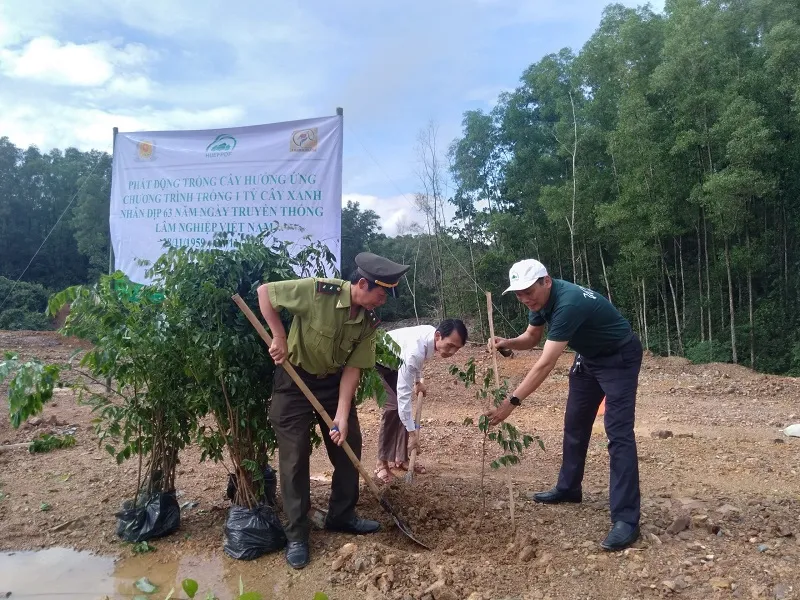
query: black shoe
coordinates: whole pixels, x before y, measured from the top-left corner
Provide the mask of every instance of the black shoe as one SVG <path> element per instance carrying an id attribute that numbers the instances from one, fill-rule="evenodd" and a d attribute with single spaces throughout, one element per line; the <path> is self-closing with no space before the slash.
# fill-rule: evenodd
<path id="1" fill-rule="evenodd" d="M 337 521 L 333 522 L 326 519 L 325 527 L 328 530 L 356 534 L 367 534 L 377 532 L 380 528 L 380 524 L 376 521 L 354 517 L 346 521 Z"/>
<path id="2" fill-rule="evenodd" d="M 286 546 L 285 557 L 288 564 L 295 569 L 301 569 L 309 563 L 309 546 L 307 541 L 288 541 Z"/>
<path id="3" fill-rule="evenodd" d="M 640 530 L 638 524 L 634 525 L 620 521 L 616 521 L 611 530 L 600 546 L 606 550 L 613 551 L 621 550 L 629 546 L 639 538 Z"/>
<path id="4" fill-rule="evenodd" d="M 555 488 L 548 491 L 528 495 L 528 497 L 536 502 L 548 504 L 571 503 L 580 503 L 582 500 L 582 494 L 580 491 L 576 492 L 570 491 L 562 491 Z"/>

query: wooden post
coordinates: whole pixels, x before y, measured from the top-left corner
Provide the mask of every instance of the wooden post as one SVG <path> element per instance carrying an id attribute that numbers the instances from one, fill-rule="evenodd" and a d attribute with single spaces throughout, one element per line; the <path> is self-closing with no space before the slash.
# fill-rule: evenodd
<path id="1" fill-rule="evenodd" d="M 491 354 L 492 356 L 495 381 L 496 387 L 500 387 L 500 381 L 496 349 L 494 343 L 493 308 L 491 296 L 491 292 L 486 291 L 487 307 L 487 316 L 489 325 L 490 341 L 492 350 Z M 511 521 L 512 535 L 515 533 L 515 519 L 514 512 L 515 506 L 513 488 L 513 483 L 510 469 L 511 465 L 505 466 L 507 484 L 509 492 L 509 504 Z"/>

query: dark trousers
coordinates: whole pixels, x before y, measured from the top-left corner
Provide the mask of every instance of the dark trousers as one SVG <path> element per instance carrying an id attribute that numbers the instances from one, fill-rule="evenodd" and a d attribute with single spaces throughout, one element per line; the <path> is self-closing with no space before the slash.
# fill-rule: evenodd
<path id="1" fill-rule="evenodd" d="M 609 356 L 592 358 L 577 355 L 569 376 L 569 391 L 564 421 L 563 460 L 557 488 L 564 491 L 580 491 L 584 472 L 586 457 L 594 420 L 604 395 L 606 399 L 605 424 L 610 460 L 610 509 L 612 522 L 621 521 L 637 525 L 640 518 L 640 493 L 637 451 L 634 430 L 636 396 L 643 352 L 639 339 L 634 335 L 633 339 Z"/>
<path id="2" fill-rule="evenodd" d="M 328 427 L 282 366 L 278 366 L 275 372 L 273 392 L 269 417 L 277 437 L 279 456 L 279 470 L 282 500 L 288 523 L 284 529 L 289 541 L 306 541 L 309 535 L 310 483 L 310 427 L 314 417 L 318 421 L 329 458 L 334 468 L 327 521 L 345 521 L 355 516 L 355 509 L 359 496 L 359 474 L 342 447 L 338 446 L 331 441 Z M 332 419 L 335 415 L 338 403 L 340 374 L 319 378 L 296 368 L 298 374 Z M 347 442 L 360 461 L 362 446 L 362 436 L 355 406 L 349 412 Z"/>

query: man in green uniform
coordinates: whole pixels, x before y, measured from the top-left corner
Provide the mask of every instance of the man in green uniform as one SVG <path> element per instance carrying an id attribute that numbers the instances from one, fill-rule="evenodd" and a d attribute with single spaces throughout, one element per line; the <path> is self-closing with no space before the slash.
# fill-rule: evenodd
<path id="1" fill-rule="evenodd" d="M 376 333 L 379 320 L 373 310 L 386 302 L 388 295 L 397 296 L 399 279 L 411 268 L 370 253 L 360 253 L 355 260 L 357 268 L 349 280 L 311 278 L 262 284 L 258 289 L 259 307 L 274 336 L 269 353 L 278 366 L 275 373 L 270 418 L 278 440 L 280 482 L 284 509 L 288 518 L 286 560 L 294 568 L 303 568 L 309 562 L 310 452 L 310 424 L 316 415 L 333 469 L 328 515 L 325 524 L 327 529 L 359 534 L 372 533 L 379 529 L 379 522 L 357 518 L 355 508 L 359 494 L 359 474 L 341 447 L 345 439 L 360 460 L 362 437 L 353 398 L 358 385 L 361 370 L 373 368 L 376 358 Z M 335 426 L 330 430 L 282 366 L 285 360 L 289 361 L 332 419 Z M 279 316 L 281 307 L 294 315 L 288 338 Z"/>
<path id="2" fill-rule="evenodd" d="M 581 501 L 584 469 L 593 423 L 602 399 L 606 397 L 605 425 L 610 459 L 610 510 L 613 527 L 600 546 L 607 550 L 620 550 L 632 544 L 639 537 L 640 493 L 637 451 L 634 429 L 636 395 L 643 352 L 640 341 L 623 315 L 601 294 L 567 281 L 552 279 L 540 261 L 529 259 L 514 264 L 509 272 L 510 284 L 504 293 L 512 291 L 529 310 L 529 326 L 523 334 L 513 339 L 494 338 L 495 348 L 526 350 L 538 345 L 547 323 L 548 335 L 541 356 L 511 396 L 499 407 L 490 411 L 492 425 L 504 421 L 522 401 L 539 387 L 553 369 L 560 355 L 568 344 L 576 353 L 569 377 L 569 390 L 565 413 L 562 464 L 556 488 L 532 495 L 536 502 L 551 504 Z"/>

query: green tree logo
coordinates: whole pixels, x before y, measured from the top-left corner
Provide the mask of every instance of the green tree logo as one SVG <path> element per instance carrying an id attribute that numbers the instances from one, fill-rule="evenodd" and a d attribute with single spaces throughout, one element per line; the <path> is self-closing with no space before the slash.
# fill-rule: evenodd
<path id="1" fill-rule="evenodd" d="M 207 147 L 207 156 L 211 157 L 224 156 L 229 156 L 236 146 L 237 142 L 236 138 L 227 134 L 219 134 Z"/>

